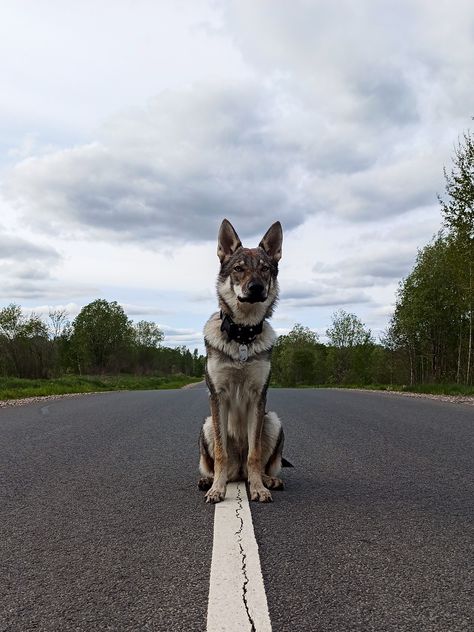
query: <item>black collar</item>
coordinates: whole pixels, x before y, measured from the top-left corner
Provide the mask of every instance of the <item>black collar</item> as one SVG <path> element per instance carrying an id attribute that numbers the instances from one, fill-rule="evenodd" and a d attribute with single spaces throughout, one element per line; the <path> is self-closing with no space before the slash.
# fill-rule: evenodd
<path id="1" fill-rule="evenodd" d="M 241 344 L 249 345 L 250 343 L 254 342 L 258 334 L 262 332 L 264 321 L 252 326 L 238 324 L 234 322 L 230 316 L 226 314 L 221 309 L 220 316 L 222 321 L 220 329 L 227 333 L 229 340 L 233 340 Z"/>

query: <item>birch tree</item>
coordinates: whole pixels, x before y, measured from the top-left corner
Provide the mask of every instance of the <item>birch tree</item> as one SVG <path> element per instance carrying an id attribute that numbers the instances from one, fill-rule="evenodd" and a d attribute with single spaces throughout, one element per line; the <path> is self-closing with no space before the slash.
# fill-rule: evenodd
<path id="1" fill-rule="evenodd" d="M 474 257 L 474 138 L 469 129 L 463 135 L 455 148 L 452 167 L 449 173 L 445 168 L 444 172 L 446 183 L 445 188 L 447 196 L 446 200 L 440 199 L 445 224 L 449 229 L 454 239 L 458 249 L 462 264 L 461 270 L 464 277 L 464 290 L 468 325 L 467 346 L 467 357 L 465 371 L 465 383 L 469 385 L 472 381 L 473 329 Z M 462 321 L 460 325 L 462 331 Z"/>

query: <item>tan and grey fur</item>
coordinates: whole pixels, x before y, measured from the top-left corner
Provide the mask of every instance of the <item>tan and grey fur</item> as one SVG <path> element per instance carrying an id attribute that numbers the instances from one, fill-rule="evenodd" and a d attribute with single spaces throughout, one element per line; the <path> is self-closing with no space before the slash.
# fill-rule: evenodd
<path id="1" fill-rule="evenodd" d="M 277 336 L 266 319 L 271 316 L 278 296 L 278 262 L 281 258 L 282 230 L 279 221 L 273 224 L 262 239 L 258 248 L 245 249 L 230 222 L 224 219 L 219 231 L 217 252 L 221 265 L 217 281 L 217 293 L 221 312 L 214 313 L 205 325 L 204 334 L 207 356 L 206 379 L 210 394 L 211 416 L 205 420 L 200 437 L 200 489 L 207 489 L 206 502 L 215 503 L 224 499 L 227 481 L 248 479 L 251 499 L 266 502 L 273 500 L 269 488 L 281 488 L 284 484 L 277 476 L 281 467 L 284 438 L 280 420 L 275 413 L 265 411 L 267 390 L 270 377 L 271 350 Z M 262 331 L 246 347 L 247 359 L 242 359 L 239 343 L 222 330 L 221 314 L 228 315 L 237 326 L 252 327 L 262 323 Z"/>

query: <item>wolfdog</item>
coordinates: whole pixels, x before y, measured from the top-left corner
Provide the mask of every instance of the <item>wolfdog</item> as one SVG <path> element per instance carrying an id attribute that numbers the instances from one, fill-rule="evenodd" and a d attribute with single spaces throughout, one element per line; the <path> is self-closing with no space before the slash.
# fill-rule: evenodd
<path id="1" fill-rule="evenodd" d="M 217 280 L 217 292 L 220 311 L 213 314 L 204 326 L 204 337 L 207 355 L 206 380 L 210 395 L 211 415 L 205 420 L 200 435 L 200 460 L 199 467 L 202 477 L 198 484 L 200 489 L 208 490 L 205 496 L 207 503 L 216 503 L 224 500 L 227 482 L 248 479 L 251 500 L 263 502 L 272 502 L 271 489 L 281 489 L 284 483 L 277 476 L 281 468 L 284 436 L 280 420 L 275 413 L 265 411 L 266 397 L 270 376 L 271 349 L 277 336 L 267 320 L 272 315 L 278 296 L 278 265 L 282 252 L 282 230 L 280 222 L 275 222 L 268 230 L 256 248 L 244 248 L 231 223 L 224 218 L 219 231 L 217 253 L 221 265 Z"/>

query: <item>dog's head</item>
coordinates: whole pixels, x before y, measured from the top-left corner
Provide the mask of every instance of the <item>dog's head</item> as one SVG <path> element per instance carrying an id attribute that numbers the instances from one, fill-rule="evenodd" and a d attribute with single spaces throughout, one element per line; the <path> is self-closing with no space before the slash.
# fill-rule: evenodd
<path id="1" fill-rule="evenodd" d="M 261 303 L 269 305 L 275 301 L 278 288 L 276 279 L 278 272 L 278 265 L 282 252 L 282 228 L 280 222 L 275 222 L 264 235 L 257 248 L 244 248 L 235 230 L 229 221 L 224 218 L 219 231 L 217 253 L 221 263 L 221 268 L 218 281 L 218 289 L 220 297 L 224 299 L 229 306 L 234 308 L 240 305 Z"/>

